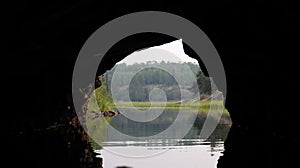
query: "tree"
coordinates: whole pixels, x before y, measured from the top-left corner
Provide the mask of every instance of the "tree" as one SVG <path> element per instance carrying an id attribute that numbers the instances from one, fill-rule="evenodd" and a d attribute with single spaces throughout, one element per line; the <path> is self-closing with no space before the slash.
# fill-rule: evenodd
<path id="1" fill-rule="evenodd" d="M 198 91 L 195 89 L 199 89 L 200 94 L 211 94 L 212 89 L 211 84 L 212 81 L 210 77 L 205 76 L 202 71 L 198 71 L 197 76 L 196 74 L 197 79 L 197 83 L 194 83 L 190 90 L 194 92 Z"/>

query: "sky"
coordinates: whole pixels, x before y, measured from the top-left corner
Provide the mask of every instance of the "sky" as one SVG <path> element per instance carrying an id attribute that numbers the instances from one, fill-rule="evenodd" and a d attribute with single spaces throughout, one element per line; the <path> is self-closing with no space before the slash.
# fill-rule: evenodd
<path id="1" fill-rule="evenodd" d="M 163 61 L 168 62 L 191 62 L 197 64 L 198 64 L 197 60 L 192 58 L 185 54 L 183 46 L 182 39 L 180 39 L 172 42 L 157 46 L 155 46 L 145 49 L 138 51 L 136 51 L 132 53 L 116 64 L 125 63 L 129 65 L 136 63 L 145 63 L 148 61 L 154 61 L 159 62 Z"/>

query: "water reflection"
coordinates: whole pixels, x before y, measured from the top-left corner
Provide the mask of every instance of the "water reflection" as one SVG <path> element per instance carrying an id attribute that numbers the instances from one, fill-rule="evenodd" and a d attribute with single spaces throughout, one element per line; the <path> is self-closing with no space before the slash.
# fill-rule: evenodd
<path id="1" fill-rule="evenodd" d="M 110 134 L 108 128 L 104 127 L 100 123 L 105 119 L 102 117 L 90 121 L 98 123 L 94 131 L 98 130 L 99 137 L 102 142 L 102 147 L 89 138 L 78 121 L 78 117 L 72 109 L 67 109 L 70 111 L 64 113 L 64 117 L 59 121 L 48 128 L 23 131 L 15 134 L 11 140 L 20 157 L 19 162 L 13 162 L 11 167 L 24 167 L 24 165 L 34 167 L 76 167 L 80 168 L 91 167 L 100 168 L 133 167 L 131 168 L 162 167 L 215 167 L 218 158 L 222 155 L 223 147 L 223 143 L 226 138 L 230 124 L 230 120 L 229 116 L 223 116 L 217 128 L 206 141 L 199 139 L 199 135 L 205 116 L 199 113 L 192 128 L 186 136 L 182 139 L 173 139 L 163 138 L 142 140 L 129 138 L 127 139 L 118 139 Z M 119 115 L 112 118 L 107 118 L 112 126 L 125 132 L 129 131 L 137 135 L 144 135 L 143 131 L 157 131 L 161 124 L 170 124 L 176 116 L 175 112 L 169 111 L 158 121 L 143 127 L 128 123 L 128 120 Z M 152 154 L 151 156 L 139 158 L 127 157 L 123 155 L 145 156 L 145 154 Z M 177 131 L 182 131 L 178 128 Z"/>
<path id="2" fill-rule="evenodd" d="M 167 109 L 158 117 L 154 120 L 150 122 L 139 122 L 133 121 L 122 115 L 115 116 L 115 117 L 110 119 L 109 124 L 114 128 L 105 128 L 105 130 L 102 129 L 101 131 L 105 131 L 105 138 L 104 142 L 111 141 L 137 141 L 146 138 L 138 138 L 141 137 L 147 137 L 158 133 L 168 128 L 175 120 L 178 115 L 178 110 L 174 109 Z M 179 127 L 176 127 L 176 129 L 169 133 L 168 136 L 160 137 L 159 139 L 166 140 L 178 137 L 178 135 L 185 131 L 184 129 L 188 122 L 193 122 L 192 127 L 189 131 L 184 138 L 187 139 L 198 139 L 204 123 L 207 118 L 207 113 L 196 113 L 196 119 L 192 118 L 195 116 L 194 112 L 188 111 L 182 113 L 182 119 L 180 122 Z M 225 140 L 230 127 L 231 123 L 230 117 L 227 115 L 223 115 L 219 123 L 214 131 L 210 136 L 209 139 L 219 139 L 223 141 Z M 130 136 L 124 138 L 124 136 L 118 137 L 114 134 L 109 134 L 112 129 L 116 130 Z M 121 109 L 123 113 L 137 113 L 134 115 L 144 115 L 147 117 L 152 114 L 147 113 L 143 114 L 139 114 L 142 112 L 133 112 L 129 109 Z M 98 125 L 101 125 L 100 121 Z M 117 139 L 121 137 L 123 139 Z"/>
<path id="3" fill-rule="evenodd" d="M 198 113 L 192 128 L 183 139 L 173 139 L 169 137 L 176 137 L 177 132 L 184 131 L 180 127 L 176 129 L 176 132 L 172 132 L 170 136 L 151 139 L 138 138 L 147 135 L 152 135 L 166 128 L 174 121 L 177 116 L 177 112 L 173 110 L 169 110 L 163 113 L 163 117 L 159 117 L 153 122 L 148 122 L 143 124 L 136 122 L 129 121 L 127 118 L 121 115 L 116 116 L 109 121 L 111 126 L 115 129 L 126 134 L 132 135 L 125 138 L 116 136 L 113 134 L 109 134 L 111 128 L 102 129 L 102 133 L 105 132 L 102 142 L 103 149 L 95 150 L 104 160 L 103 166 L 106 168 L 112 168 L 121 167 L 125 165 L 134 168 L 144 167 L 142 168 L 153 167 L 172 167 L 176 168 L 189 167 L 200 167 L 211 168 L 216 167 L 217 161 L 222 154 L 224 147 L 224 141 L 230 128 L 231 122 L 229 116 L 223 115 L 219 124 L 207 140 L 200 139 L 200 133 L 206 118 L 205 113 Z M 122 109 L 122 112 L 131 113 L 131 109 Z M 190 112 L 185 112 L 186 118 L 189 118 Z M 185 121 L 182 121 L 183 126 Z"/>
<path id="4" fill-rule="evenodd" d="M 201 168 L 199 167 L 211 168 L 216 167 L 217 163 L 217 159 L 221 156 L 221 152 L 223 149 L 223 142 L 218 142 L 212 148 L 212 144 L 192 145 L 184 146 L 186 145 L 170 146 L 154 146 L 150 147 L 144 146 L 107 146 L 102 150 L 97 150 L 96 152 L 100 153 L 104 159 L 103 167 L 108 168 L 114 168 L 120 166 L 126 165 L 130 167 L 136 168 L 143 167 L 141 168 L 164 167 L 180 168 L 185 167 L 192 167 Z M 154 151 L 159 154 L 147 157 L 137 158 L 139 157 L 131 157 L 121 156 L 115 153 L 110 152 L 112 151 L 117 152 L 115 151 L 125 152 L 129 154 L 134 155 L 138 153 L 144 153 L 150 151 Z M 164 151 L 160 154 L 159 151 Z"/>

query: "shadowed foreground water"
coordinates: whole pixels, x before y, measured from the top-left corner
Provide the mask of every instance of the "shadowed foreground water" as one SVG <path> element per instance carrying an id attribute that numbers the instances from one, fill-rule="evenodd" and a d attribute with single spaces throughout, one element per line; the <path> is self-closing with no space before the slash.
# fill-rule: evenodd
<path id="1" fill-rule="evenodd" d="M 45 129 L 25 129 L 12 135 L 10 141 L 12 149 L 17 149 L 8 151 L 7 156 L 18 156 L 18 161 L 10 162 L 10 167 L 22 167 L 26 166 L 33 167 L 52 167 L 72 168 L 76 167 L 81 168 L 89 167 L 94 168 L 113 168 L 125 166 L 134 168 L 159 167 L 188 167 L 206 167 L 204 168 L 216 167 L 217 161 L 223 150 L 223 143 L 226 138 L 230 125 L 230 120 L 229 116 L 223 116 L 217 128 L 208 140 L 204 141 L 198 138 L 205 116 L 199 114 L 196 119 L 192 128 L 184 139 L 147 139 L 147 141 L 142 141 L 137 138 L 121 139 L 121 140 L 116 137 L 109 134 L 109 130 L 105 130 L 106 134 L 99 134 L 105 140 L 99 146 L 89 138 L 79 123 L 76 115 L 70 110 L 67 120 L 63 120 Z M 177 116 L 176 112 L 167 112 L 160 119 L 153 123 L 143 126 L 130 122 L 120 114 L 110 119 L 110 123 L 114 128 L 126 133 L 130 133 L 138 137 L 145 135 L 144 131 L 153 131 L 147 134 L 153 134 L 165 127 Z M 139 157 L 128 157 L 130 156 L 141 156 Z"/>

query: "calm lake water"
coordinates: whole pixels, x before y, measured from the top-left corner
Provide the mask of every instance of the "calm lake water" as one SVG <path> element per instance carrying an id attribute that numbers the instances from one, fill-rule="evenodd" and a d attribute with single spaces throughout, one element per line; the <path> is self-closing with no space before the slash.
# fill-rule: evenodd
<path id="1" fill-rule="evenodd" d="M 189 168 L 215 168 L 217 164 L 217 160 L 222 154 L 224 147 L 224 140 L 225 140 L 231 124 L 230 117 L 223 115 L 217 127 L 208 139 L 204 140 L 199 137 L 206 115 L 199 113 L 185 112 L 177 127 L 169 132 L 167 135 L 158 136 L 154 136 L 170 127 L 178 116 L 178 111 L 169 109 L 160 114 L 156 119 L 149 122 L 139 122 L 128 119 L 126 116 L 135 115 L 140 115 L 140 117 L 152 115 L 158 116 L 154 113 L 144 112 L 135 112 L 129 109 L 122 109 L 122 115 L 116 116 L 109 121 L 111 128 L 107 128 L 100 134 L 105 135 L 103 140 L 102 138 L 101 149 L 95 149 L 95 152 L 101 154 L 97 156 L 103 158 L 103 167 L 106 168 L 129 167 L 134 168 L 164 168 L 169 167 L 176 168 L 180 168 L 184 167 Z M 192 126 L 183 138 L 177 138 L 184 132 L 188 122 L 192 122 Z M 113 133 L 111 133 L 115 130 L 129 136 L 119 136 Z M 192 119 L 196 115 L 196 119 Z"/>
<path id="2" fill-rule="evenodd" d="M 184 145 L 184 144 L 176 146 L 166 146 L 150 147 L 145 144 L 145 146 L 106 146 L 103 150 L 95 151 L 100 154 L 104 161 L 103 164 L 104 168 L 113 168 L 117 167 L 126 166 L 134 168 L 165 168 L 169 167 L 176 168 L 180 168 L 184 167 L 191 168 L 212 168 L 216 167 L 217 161 L 223 149 L 223 142 L 219 141 L 212 145 L 211 143 L 194 145 Z M 154 150 L 157 152 L 163 152 L 156 155 L 142 158 L 136 158 L 123 156 L 110 152 L 111 150 L 115 151 L 126 152 L 130 154 L 143 153 L 147 153 Z"/>

